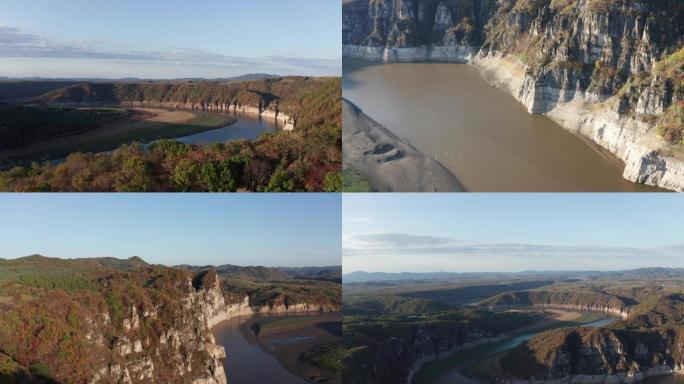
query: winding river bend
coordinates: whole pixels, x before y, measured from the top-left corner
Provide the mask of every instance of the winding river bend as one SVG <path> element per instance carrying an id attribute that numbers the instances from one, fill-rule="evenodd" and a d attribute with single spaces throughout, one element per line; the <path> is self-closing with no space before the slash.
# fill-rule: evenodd
<path id="1" fill-rule="evenodd" d="M 217 344 L 225 347 L 227 357 L 224 361 L 224 369 L 226 373 L 228 383 L 235 384 L 270 383 L 295 384 L 306 384 L 307 382 L 291 373 L 274 357 L 265 351 L 258 345 L 249 343 L 239 326 L 250 318 L 248 317 L 237 317 L 218 324 L 213 330 Z"/>
<path id="2" fill-rule="evenodd" d="M 412 63 L 378 64 L 345 57 L 343 61 L 343 94 L 372 118 L 412 144 L 428 156 L 435 158 L 456 175 L 469 191 L 650 191 L 656 188 L 634 184 L 622 178 L 624 163 L 607 151 L 590 142 L 567 131 L 547 117 L 529 114 L 522 104 L 503 91 L 488 84 L 473 66 L 450 63 Z"/>
<path id="3" fill-rule="evenodd" d="M 495 343 L 483 345 L 466 350 L 455 355 L 447 360 L 454 363 L 445 366 L 439 361 L 426 364 L 418 373 L 412 382 L 414 384 L 450 384 L 454 383 L 465 384 L 477 384 L 482 383 L 478 380 L 472 379 L 462 374 L 461 371 L 465 365 L 473 364 L 512 349 L 540 333 L 542 331 L 518 336 Z M 593 327 L 601 327 L 607 325 L 616 320 L 616 318 L 606 318 L 584 324 L 584 326 Z M 428 375 L 420 374 L 423 369 L 427 369 L 434 370 Z M 652 384 L 656 383 L 661 384 L 661 381 L 651 381 Z"/>
<path id="4" fill-rule="evenodd" d="M 242 139 L 253 140 L 265 133 L 274 132 L 279 129 L 276 123 L 267 121 L 263 119 L 245 115 L 239 114 L 234 116 L 238 119 L 235 123 L 222 127 L 182 137 L 175 139 L 186 144 L 208 144 L 218 142 L 224 142 Z"/>

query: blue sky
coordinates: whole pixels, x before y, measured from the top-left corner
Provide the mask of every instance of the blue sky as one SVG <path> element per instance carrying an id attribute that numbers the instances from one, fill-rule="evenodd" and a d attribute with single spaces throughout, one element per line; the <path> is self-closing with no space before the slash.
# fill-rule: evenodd
<path id="1" fill-rule="evenodd" d="M 14 258 L 37 253 L 52 257 L 69 258 L 108 256 L 122 258 L 139 256 L 149 262 L 170 265 L 185 263 L 195 265 L 222 264 L 281 266 L 307 266 L 340 265 L 341 239 L 341 197 L 336 194 L 0 194 L 0 258 Z"/>
<path id="2" fill-rule="evenodd" d="M 553 270 L 616 270 L 643 267 L 684 267 L 684 240 L 681 221 L 684 211 L 684 197 L 680 194 L 389 194 L 381 195 L 346 194 L 343 198 L 343 264 L 345 273 L 362 270 L 377 272 L 416 272 L 447 271 L 451 272 Z"/>
<path id="3" fill-rule="evenodd" d="M 199 1 L 159 0 L 132 1 L 84 0 L 55 1 L 51 0 L 3 0 L 0 16 L 0 76 L 21 77 L 32 76 L 55 77 L 132 77 L 155 78 L 200 77 L 227 77 L 253 72 L 312 75 L 339 75 L 341 71 L 341 6 L 339 0 L 208 0 Z"/>

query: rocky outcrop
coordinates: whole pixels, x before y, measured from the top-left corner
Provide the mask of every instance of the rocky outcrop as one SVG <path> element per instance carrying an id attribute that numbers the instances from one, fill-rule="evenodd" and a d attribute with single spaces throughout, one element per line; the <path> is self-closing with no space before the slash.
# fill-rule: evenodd
<path id="1" fill-rule="evenodd" d="M 169 382 L 166 378 L 197 384 L 223 384 L 227 382 L 222 361 L 226 356 L 224 348 L 215 344 L 214 337 L 210 329 L 219 319 L 231 313 L 242 313 L 241 303 L 226 305 L 216 274 L 205 279 L 202 285 L 197 286 L 190 278 L 186 278 L 182 291 L 184 295 L 178 298 L 179 310 L 173 313 L 172 321 L 160 321 L 160 311 L 164 313 L 164 318 L 168 317 L 167 309 L 146 306 L 139 309 L 138 305 L 131 306 L 121 321 L 121 330 L 117 333 L 111 349 L 113 356 L 112 361 L 97 371 L 90 380 L 90 384 L 115 382 L 120 383 L 136 383 Z M 103 341 L 102 335 L 89 334 L 89 338 L 93 339 L 98 343 Z M 106 314 L 102 319 L 107 323 L 114 321 Z"/>
<path id="2" fill-rule="evenodd" d="M 633 383 L 651 376 L 678 374 L 684 373 L 684 355 L 681 350 L 684 343 L 684 328 L 681 324 L 684 319 L 684 297 L 678 294 L 651 293 L 650 297 L 645 297 L 643 302 L 632 307 L 629 315 L 605 328 L 592 328 L 580 327 L 560 329 L 542 333 L 508 353 L 501 361 L 502 368 L 516 378 L 509 383 Z"/>
<path id="3" fill-rule="evenodd" d="M 439 162 L 426 156 L 408 143 L 400 139 L 390 131 L 370 118 L 354 105 L 343 99 L 343 116 L 345 127 L 343 131 L 343 139 L 344 167 L 360 173 L 376 191 L 399 192 L 461 192 L 466 190 L 458 179 Z"/>
<path id="4" fill-rule="evenodd" d="M 530 113 L 545 114 L 570 131 L 585 136 L 611 151 L 626 163 L 624 177 L 632 181 L 680 191 L 684 190 L 684 159 L 666 150 L 669 144 L 655 133 L 656 120 L 676 102 L 684 99 L 684 90 L 678 77 L 662 70 L 665 64 L 672 65 L 672 55 L 684 48 L 684 8 L 678 1 L 576 0 L 562 1 L 540 0 L 479 0 L 475 1 L 439 0 L 347 0 L 343 6 L 343 55 L 369 60 L 391 62 L 432 60 L 469 63 L 480 69 L 486 79 L 506 90 L 526 106 Z"/>
<path id="5" fill-rule="evenodd" d="M 312 95 L 327 92 L 329 87 L 335 83 L 333 79 L 300 77 L 285 77 L 243 82 L 179 82 L 81 83 L 65 87 L 34 98 L 31 102 L 47 105 L 70 106 L 105 106 L 118 105 L 131 108 L 140 107 L 156 107 L 226 113 L 244 114 L 273 121 L 284 130 L 293 130 L 308 111 L 303 111 L 306 107 L 303 100 Z"/>
<path id="6" fill-rule="evenodd" d="M 340 310 L 339 306 L 316 303 L 295 303 L 289 304 L 263 305 L 255 307 L 254 312 L 261 314 L 292 314 L 296 313 L 329 312 L 339 312 Z"/>
<path id="7" fill-rule="evenodd" d="M 623 330 L 582 328 L 565 329 L 548 332 L 545 338 L 546 346 L 538 346 L 533 340 L 530 345 L 524 344 L 511 352 L 502 360 L 502 365 L 509 371 L 517 373 L 527 378 L 506 380 L 511 384 L 554 383 L 560 384 L 635 383 L 649 377 L 684 373 L 684 362 L 679 349 L 683 340 L 682 328 L 661 329 L 645 332 L 636 332 Z M 536 356 L 545 356 L 541 362 L 531 362 L 526 366 L 521 365 L 527 355 L 526 348 L 532 348 L 540 353 Z M 545 348 L 550 352 L 545 354 L 540 351 Z"/>
<path id="8" fill-rule="evenodd" d="M 536 307 L 566 309 L 590 312 L 595 312 L 624 318 L 628 317 L 632 309 L 631 306 L 636 303 L 627 302 L 626 299 L 601 292 L 587 292 L 570 290 L 564 291 L 555 291 L 534 290 L 530 291 L 520 291 L 510 292 L 495 296 L 478 304 L 487 308 L 500 310 L 505 308 L 524 307 L 532 306 Z"/>
<path id="9" fill-rule="evenodd" d="M 446 350 L 439 350 L 426 354 L 422 355 L 414 360 L 412 364 L 408 375 L 406 381 L 407 384 L 413 383 L 413 378 L 420 370 L 424 365 L 430 362 L 448 358 L 456 354 L 456 353 L 480 346 L 499 342 L 505 339 L 505 336 L 498 336 L 494 337 L 485 337 L 462 344 L 454 346 L 452 349 Z"/>

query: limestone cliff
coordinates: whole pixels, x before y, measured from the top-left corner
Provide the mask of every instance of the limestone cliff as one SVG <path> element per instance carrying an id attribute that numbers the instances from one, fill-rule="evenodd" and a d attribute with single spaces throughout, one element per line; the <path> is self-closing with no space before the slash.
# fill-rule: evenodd
<path id="1" fill-rule="evenodd" d="M 158 383 L 225 384 L 226 380 L 223 364 L 226 354 L 224 347 L 216 345 L 212 330 L 215 325 L 236 316 L 249 316 L 256 312 L 273 313 L 339 310 L 339 306 L 323 300 L 317 304 L 316 287 L 309 291 L 302 289 L 307 295 L 295 298 L 285 295 L 272 297 L 272 305 L 262 308 L 262 303 L 251 303 L 247 292 L 231 289 L 212 269 L 195 272 L 146 264 L 137 257 L 122 261 L 117 259 L 53 259 L 40 256 L 33 256 L 2 263 L 7 270 L 14 269 L 24 274 L 19 279 L 0 282 L 3 295 L 0 305 L 0 382 L 46 382 L 42 378 L 65 384 Z M 69 271 L 62 274 L 36 274 L 37 265 L 49 271 Z M 282 292 L 276 285 L 273 291 Z"/>
<path id="2" fill-rule="evenodd" d="M 528 291 L 518 291 L 510 292 L 498 295 L 483 301 L 479 305 L 492 309 L 522 306 L 524 307 L 531 306 L 558 308 L 602 313 L 615 316 L 626 317 L 630 314 L 631 307 L 634 303 L 623 297 L 602 292 L 596 291 L 566 290 L 557 291 L 535 290 Z"/>
<path id="3" fill-rule="evenodd" d="M 343 55 L 384 62 L 430 60 L 469 63 L 479 68 L 486 79 L 511 93 L 533 113 L 546 114 L 570 131 L 586 136 L 623 159 L 626 164 L 623 176 L 629 180 L 684 191 L 684 159 L 677 153 L 681 144 L 681 116 L 677 117 L 672 130 L 666 124 L 684 100 L 684 78 L 681 73 L 684 62 L 684 5 L 678 0 L 645 1 L 623 0 L 344 0 L 343 5 Z"/>
<path id="4" fill-rule="evenodd" d="M 333 98 L 339 91 L 339 78 L 282 77 L 240 82 L 194 81 L 123 82 L 106 83 L 84 82 L 58 89 L 32 99 L 33 103 L 48 105 L 73 106 L 106 105 L 119 105 L 127 107 L 154 106 L 168 108 L 178 108 L 202 111 L 240 113 L 251 115 L 274 121 L 285 130 L 292 130 L 298 127 L 305 129 L 321 123 L 328 114 L 333 118 L 339 115 L 339 106 L 325 104 L 328 97 Z"/>
<path id="5" fill-rule="evenodd" d="M 512 330 L 535 321 L 535 315 L 516 313 L 494 314 L 489 311 L 449 311 L 437 313 L 426 313 L 421 316 L 409 316 L 351 317 L 345 318 L 345 342 L 348 352 L 344 382 L 355 383 L 411 383 L 413 376 L 423 364 L 434 360 L 446 358 L 456 353 L 476 346 L 501 340 Z"/>
<path id="6" fill-rule="evenodd" d="M 583 327 L 567 328 L 546 332 L 539 335 L 508 353 L 501 361 L 502 368 L 515 377 L 509 383 L 633 383 L 650 376 L 654 376 L 684 373 L 684 357 L 681 347 L 684 342 L 684 329 L 681 324 L 684 319 L 684 301 L 680 295 L 665 295 L 635 307 L 632 313 L 624 319 L 613 324 L 608 328 L 593 328 Z"/>
<path id="7" fill-rule="evenodd" d="M 199 284 L 197 275 L 192 280 L 189 276 L 178 282 L 178 289 L 183 294 L 172 303 L 152 303 L 145 305 L 136 303 L 127 308 L 127 313 L 121 321 L 121 327 L 116 333 L 111 349 L 111 360 L 94 374 L 89 383 L 111 383 L 187 382 L 197 384 L 226 384 L 226 379 L 222 361 L 226 356 L 224 347 L 216 345 L 210 328 L 228 314 L 243 314 L 239 304 L 226 304 L 215 274 L 205 272 Z M 105 338 L 94 329 L 88 338 L 100 344 Z M 107 313 L 101 317 L 105 324 L 117 326 Z"/>

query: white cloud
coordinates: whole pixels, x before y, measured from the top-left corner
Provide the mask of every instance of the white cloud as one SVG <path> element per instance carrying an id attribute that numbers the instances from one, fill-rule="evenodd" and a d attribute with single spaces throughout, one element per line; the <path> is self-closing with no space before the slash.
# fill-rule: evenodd
<path id="1" fill-rule="evenodd" d="M 399 233 L 362 233 L 343 236 L 343 255 L 345 268 L 352 270 L 385 271 L 390 272 L 415 271 L 456 271 L 481 272 L 492 271 L 499 272 L 533 270 L 579 270 L 596 269 L 611 270 L 652 266 L 671 267 L 684 267 L 684 245 L 678 245 L 644 248 L 633 247 L 580 245 L 574 246 L 532 244 L 467 242 L 447 237 L 438 237 Z"/>
<path id="2" fill-rule="evenodd" d="M 142 50 L 123 45 L 116 45 L 101 41 L 90 40 L 70 41 L 59 41 L 28 33 L 15 28 L 2 26 L 0 30 L 0 58 L 20 58 L 26 61 L 38 59 L 55 59 L 115 61 L 131 63 L 158 63 L 162 65 L 174 64 L 180 66 L 189 65 L 197 67 L 201 66 L 220 70 L 231 71 L 231 75 L 252 72 L 272 72 L 282 74 L 322 75 L 339 75 L 341 71 L 341 60 L 274 56 L 258 58 L 250 58 L 224 55 L 197 49 L 174 47 L 158 50 Z"/>

